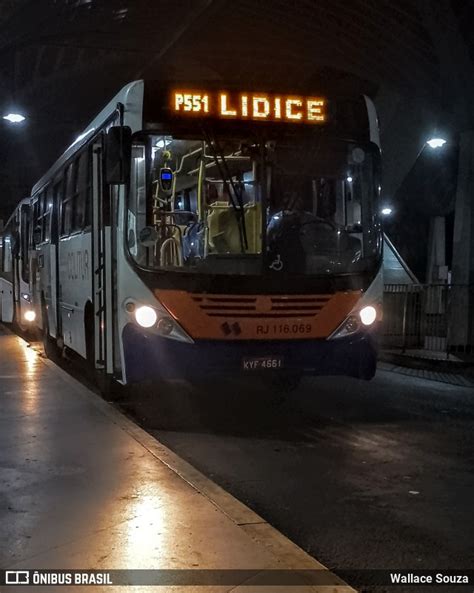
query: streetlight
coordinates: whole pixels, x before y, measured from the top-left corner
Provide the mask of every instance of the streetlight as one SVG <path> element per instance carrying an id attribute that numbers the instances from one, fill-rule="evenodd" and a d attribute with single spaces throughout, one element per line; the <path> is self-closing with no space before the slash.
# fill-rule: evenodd
<path id="1" fill-rule="evenodd" d="M 422 145 L 419 151 L 414 160 L 414 165 L 427 146 L 432 150 L 436 150 L 443 147 L 447 142 L 447 140 L 441 137 L 437 136 L 433 136 L 425 141 Z"/>
<path id="2" fill-rule="evenodd" d="M 434 137 L 426 141 L 426 145 L 427 145 L 432 149 L 437 149 L 443 147 L 446 142 L 448 142 L 444 139 L 439 137 Z"/>
<path id="3" fill-rule="evenodd" d="M 3 119 L 8 121 L 13 124 L 23 123 L 21 122 L 25 121 L 26 117 L 21 114 L 17 113 L 10 113 L 8 114 L 3 116 Z"/>
<path id="4" fill-rule="evenodd" d="M 29 115 L 27 116 L 22 114 L 21 112 L 12 111 L 7 114 L 0 116 L 0 118 L 6 121 L 10 124 L 14 126 L 21 124 L 26 121 L 28 123 L 37 123 L 43 121 L 47 121 L 44 117 L 40 118 L 36 116 Z M 78 122 L 70 120 L 59 120 L 55 118 L 54 120 L 54 124 L 58 124 L 61 126 L 78 126 Z M 91 133 L 91 130 L 87 130 L 87 134 Z M 76 140 L 82 139 L 82 135 L 81 137 Z"/>
<path id="5" fill-rule="evenodd" d="M 393 210 L 391 207 L 386 206 L 381 209 L 381 214 L 384 216 L 388 216 L 392 214 Z"/>

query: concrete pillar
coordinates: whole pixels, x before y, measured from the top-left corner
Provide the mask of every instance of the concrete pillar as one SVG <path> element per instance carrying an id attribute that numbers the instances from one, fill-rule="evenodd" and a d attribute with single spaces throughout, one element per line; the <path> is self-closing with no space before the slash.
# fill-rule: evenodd
<path id="1" fill-rule="evenodd" d="M 474 113 L 472 107 L 474 100 L 474 68 L 468 46 L 460 32 L 459 25 L 452 8 L 451 0 L 426 0 L 419 4 L 423 14 L 425 26 L 431 36 L 438 53 L 442 91 L 445 105 L 450 107 L 452 114 L 452 130 L 465 130 L 460 133 L 458 179 L 455 202 L 455 216 L 453 246 L 452 280 L 449 337 L 449 343 L 455 347 L 474 347 L 474 257 L 474 130 Z"/>
<path id="2" fill-rule="evenodd" d="M 436 216 L 431 218 L 430 223 L 429 239 L 428 244 L 428 255 L 426 279 L 426 283 L 431 284 L 444 284 L 447 280 L 446 252 L 445 233 L 445 217 L 441 216 Z"/>
<path id="3" fill-rule="evenodd" d="M 451 344 L 458 346 L 474 346 L 474 340 L 474 130 L 460 133 L 460 144 L 458 176 L 455 205 L 455 212 L 453 246 L 452 283 L 459 288 L 453 286 L 451 320 Z"/>

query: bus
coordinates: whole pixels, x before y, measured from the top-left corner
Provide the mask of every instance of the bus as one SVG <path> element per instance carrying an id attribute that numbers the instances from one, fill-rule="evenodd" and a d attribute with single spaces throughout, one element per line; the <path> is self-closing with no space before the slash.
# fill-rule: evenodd
<path id="1" fill-rule="evenodd" d="M 25 198 L 17 206 L 3 229 L 0 229 L 0 321 L 14 324 L 22 331 L 27 332 L 35 327 L 36 312 L 31 300 L 29 267 L 30 263 L 29 249 L 30 241 L 30 203 L 29 198 Z"/>
<path id="2" fill-rule="evenodd" d="M 303 375 L 344 375 L 370 380 L 376 369 L 376 329 L 382 314 L 382 235 L 379 213 L 381 158 L 376 110 L 369 97 L 335 97 L 318 88 L 316 93 L 292 89 L 249 90 L 208 84 L 171 85 L 138 79 L 123 88 L 34 186 L 29 203 L 30 269 L 28 294 L 48 355 L 67 348 L 84 358 L 105 386 L 112 380 L 124 385 L 176 379 L 197 380 L 211 376 L 266 376 L 287 385 L 295 385 Z"/>

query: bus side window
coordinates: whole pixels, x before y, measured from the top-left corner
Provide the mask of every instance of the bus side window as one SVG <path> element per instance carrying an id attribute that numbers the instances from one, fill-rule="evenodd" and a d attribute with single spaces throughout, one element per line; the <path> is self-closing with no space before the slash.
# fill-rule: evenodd
<path id="1" fill-rule="evenodd" d="M 43 221 L 43 241 L 50 242 L 51 236 L 51 227 L 52 205 L 53 201 L 52 196 L 52 189 L 51 184 L 47 189 L 44 195 Z"/>
<path id="2" fill-rule="evenodd" d="M 47 213 L 47 204 L 46 191 L 43 191 L 41 198 L 41 202 L 40 211 L 41 215 L 40 219 L 41 233 L 41 240 L 43 243 L 46 239 L 45 234 L 45 225 Z"/>
<path id="3" fill-rule="evenodd" d="M 36 202 L 33 208 L 33 243 L 37 244 L 49 241 L 50 237 L 50 197 L 49 199 L 50 192 L 50 188 L 43 191 Z"/>
<path id="4" fill-rule="evenodd" d="M 33 243 L 35 246 L 42 242 L 41 222 L 41 215 L 42 195 L 37 197 L 37 198 L 33 206 Z"/>
<path id="5" fill-rule="evenodd" d="M 3 239 L 3 263 L 4 261 L 3 270 L 6 273 L 11 273 L 12 269 L 12 247 L 11 243 L 12 239 L 9 232 Z"/>
<path id="6" fill-rule="evenodd" d="M 145 161 L 145 148 L 141 145 L 133 145 L 132 150 L 132 160 L 130 180 L 130 194 L 132 198 L 129 203 L 129 207 L 136 227 L 132 229 L 134 234 L 138 235 L 147 224 L 146 218 L 147 214 L 146 186 Z"/>
<path id="7" fill-rule="evenodd" d="M 51 218 L 51 242 L 56 245 L 61 229 L 62 215 L 62 211 L 61 207 L 63 192 L 64 180 L 62 175 L 54 181 L 53 190 L 53 202 Z"/>
<path id="8" fill-rule="evenodd" d="M 29 231 L 29 207 L 25 205 L 21 207 L 20 230 L 21 243 L 20 247 L 21 251 L 21 272 L 22 278 L 24 282 L 29 282 L 29 253 L 28 249 Z"/>
<path id="9" fill-rule="evenodd" d="M 93 173 L 92 166 L 93 168 L 92 155 L 92 147 L 88 145 L 87 150 L 87 186 L 85 194 L 85 204 L 84 223 L 84 227 L 87 228 L 91 227 L 92 223 L 92 181 Z"/>
<path id="10" fill-rule="evenodd" d="M 74 210 L 73 229 L 76 230 L 81 230 L 90 224 L 90 186 L 89 163 L 89 152 L 86 148 L 79 157 L 76 162 L 77 166 L 77 172 L 73 212 Z"/>
<path id="11" fill-rule="evenodd" d="M 63 237 L 69 235 L 73 229 L 72 222 L 73 224 L 73 205 L 75 189 L 75 173 L 76 169 L 74 161 L 67 167 L 66 174 L 66 188 L 62 200 L 60 233 Z"/>
<path id="12" fill-rule="evenodd" d="M 36 245 L 37 241 L 34 232 L 36 228 L 37 222 L 37 201 L 36 199 L 32 205 L 32 221 L 31 240 L 33 249 Z"/>

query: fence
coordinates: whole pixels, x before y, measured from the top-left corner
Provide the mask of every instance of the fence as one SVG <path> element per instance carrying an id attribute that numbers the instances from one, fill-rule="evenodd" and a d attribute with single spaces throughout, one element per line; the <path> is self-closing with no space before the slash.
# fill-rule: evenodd
<path id="1" fill-rule="evenodd" d="M 469 354 L 474 352 L 472 336 L 472 315 L 466 314 L 474 305 L 474 285 L 457 285 L 389 284 L 384 286 L 384 314 L 382 336 L 382 343 L 385 348 L 421 349 L 445 352 L 447 357 L 451 353 Z"/>

